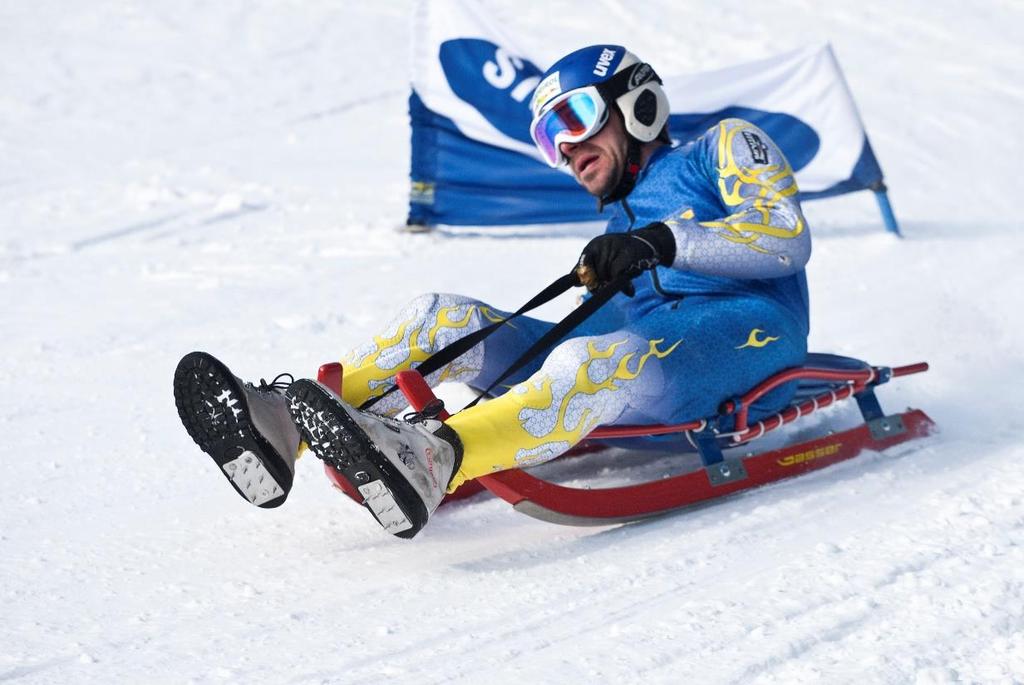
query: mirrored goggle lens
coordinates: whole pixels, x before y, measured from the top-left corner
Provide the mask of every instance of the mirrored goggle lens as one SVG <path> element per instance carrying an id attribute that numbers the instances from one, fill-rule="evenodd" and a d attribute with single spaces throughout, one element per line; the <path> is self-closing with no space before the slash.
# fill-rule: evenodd
<path id="1" fill-rule="evenodd" d="M 534 125 L 534 137 L 538 147 L 552 165 L 556 164 L 560 157 L 557 147 L 556 137 L 563 133 L 561 142 L 579 142 L 597 131 L 601 112 L 592 94 L 579 92 L 571 94 L 565 99 L 557 103 L 537 120 Z"/>

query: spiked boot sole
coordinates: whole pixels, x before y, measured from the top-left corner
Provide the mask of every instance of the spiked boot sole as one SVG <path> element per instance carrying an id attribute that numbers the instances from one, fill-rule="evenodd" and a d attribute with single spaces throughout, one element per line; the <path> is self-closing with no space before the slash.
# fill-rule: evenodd
<path id="1" fill-rule="evenodd" d="M 412 538 L 425 524 L 428 516 L 426 509 L 417 493 L 344 408 L 336 396 L 315 381 L 303 379 L 292 384 L 286 394 L 289 400 L 289 409 L 303 439 L 316 456 L 335 469 L 363 496 L 365 505 L 385 530 L 399 537 Z"/>
<path id="2" fill-rule="evenodd" d="M 237 492 L 249 502 L 263 508 L 281 506 L 292 486 L 293 476 L 286 462 L 254 426 L 243 388 L 225 365 L 207 353 L 191 352 L 179 362 L 174 375 L 174 396 L 179 416 L 188 433 L 199 447 L 212 458 Z"/>

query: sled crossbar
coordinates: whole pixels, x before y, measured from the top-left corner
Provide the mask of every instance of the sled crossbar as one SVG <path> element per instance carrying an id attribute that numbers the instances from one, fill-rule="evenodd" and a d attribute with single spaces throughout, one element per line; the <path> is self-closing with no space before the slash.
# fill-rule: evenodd
<path id="1" fill-rule="evenodd" d="M 725 401 L 720 410 L 720 415 L 736 414 L 736 424 L 730 436 L 735 443 L 747 442 L 802 417 L 863 391 L 866 387 L 886 382 L 890 378 L 928 371 L 928 364 L 923 362 L 891 369 L 869 367 L 857 371 L 804 367 L 785 370 L 771 377 L 754 388 L 737 400 Z M 792 405 L 779 413 L 755 423 L 751 428 L 747 426 L 748 409 L 759 399 L 772 390 L 786 383 L 800 380 L 813 380 L 832 381 L 845 384 L 837 389 L 831 389 L 801 403 Z M 630 425 L 614 425 L 597 427 L 587 435 L 587 440 L 655 436 L 697 431 L 708 425 L 707 418 L 676 424 Z M 413 379 L 409 379 L 406 384 L 412 384 Z"/>

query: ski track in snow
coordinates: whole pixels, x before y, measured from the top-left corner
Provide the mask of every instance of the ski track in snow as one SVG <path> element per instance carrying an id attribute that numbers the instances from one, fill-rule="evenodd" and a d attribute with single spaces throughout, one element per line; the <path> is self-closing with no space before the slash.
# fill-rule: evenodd
<path id="1" fill-rule="evenodd" d="M 366 514 L 330 489 L 314 457 L 299 461 L 293 495 L 281 510 L 254 510 L 239 499 L 179 426 L 169 385 L 176 360 L 191 349 L 208 349 L 250 380 L 287 370 L 305 376 L 367 336 L 399 305 L 424 291 L 464 292 L 512 309 L 570 264 L 596 226 L 571 226 L 548 238 L 529 227 L 445 230 L 415 236 L 399 233 L 407 199 L 408 134 L 405 92 L 410 4 L 120 3 L 96 1 L 0 8 L 0 209 L 0 286 L 4 339 L 0 370 L 4 476 L 0 485 L 0 683 L 168 682 L 395 683 L 1021 683 L 1024 678 L 1024 428 L 1011 393 L 1024 378 L 1024 323 L 1015 296 L 1024 290 L 1024 230 L 1017 209 L 1024 11 L 1013 3 L 971 7 L 915 2 L 829 6 L 789 0 L 761 8 L 717 3 L 598 3 L 581 23 L 574 3 L 484 2 L 539 63 L 593 40 L 622 41 L 667 73 L 729 65 L 823 39 L 832 40 L 880 160 L 907 240 L 884 235 L 873 199 L 864 193 L 806 205 L 815 240 L 811 265 L 812 347 L 894 365 L 927 359 L 933 371 L 893 382 L 878 393 L 885 408 L 922 407 L 941 427 L 929 438 L 695 510 L 623 527 L 567 529 L 530 520 L 483 495 L 445 508 L 412 543 L 386 537 Z M 658 477 L 671 461 L 641 459 L 631 478 Z M 587 479 L 585 460 L 554 467 L 570 479 Z M 602 484 L 615 480 L 612 455 L 595 458 Z M 543 310 L 552 319 L 572 306 L 567 296 Z M 829 411 L 834 422 L 851 420 L 848 408 Z"/>

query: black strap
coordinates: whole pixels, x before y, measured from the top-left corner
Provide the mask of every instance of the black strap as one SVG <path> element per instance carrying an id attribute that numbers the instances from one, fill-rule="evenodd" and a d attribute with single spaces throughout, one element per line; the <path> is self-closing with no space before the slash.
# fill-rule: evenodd
<path id="1" fill-rule="evenodd" d="M 624 273 L 598 289 L 578 307 L 550 329 L 528 349 L 471 402 L 462 409 L 467 409 L 474 406 L 482 399 L 487 396 L 503 381 L 518 371 L 535 357 L 550 346 L 554 345 L 588 318 L 628 284 L 636 274 Z"/>
<path id="2" fill-rule="evenodd" d="M 506 318 L 493 323 L 457 340 L 437 351 L 418 365 L 415 369 L 424 377 L 443 367 L 474 347 L 506 323 L 550 301 L 575 286 L 579 286 L 579 279 L 574 272 L 560 277 L 553 282 L 532 298 L 515 312 Z M 361 405 L 360 409 L 365 410 L 398 389 L 397 385 L 393 385 L 382 394 L 369 399 Z"/>

